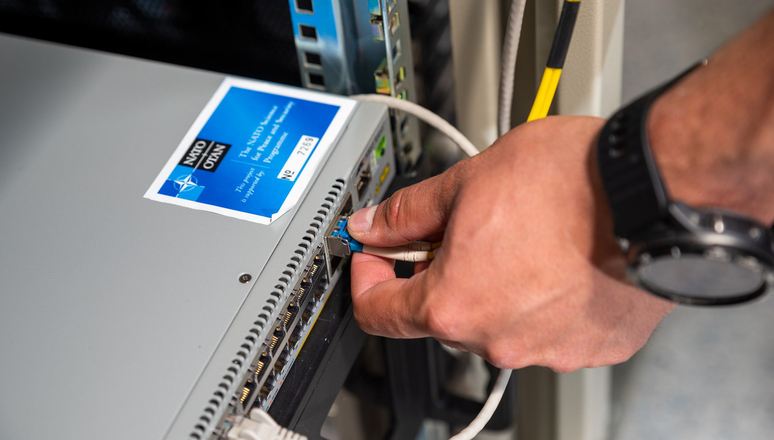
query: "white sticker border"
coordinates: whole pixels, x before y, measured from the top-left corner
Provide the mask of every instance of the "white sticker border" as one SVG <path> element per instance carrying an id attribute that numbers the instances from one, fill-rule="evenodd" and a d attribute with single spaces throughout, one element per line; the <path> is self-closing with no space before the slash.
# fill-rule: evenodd
<path id="1" fill-rule="evenodd" d="M 269 225 L 297 204 L 316 172 L 320 164 L 327 156 L 334 142 L 345 127 L 358 101 L 349 98 L 255 80 L 250 80 L 226 76 L 213 95 L 200 113 L 162 169 L 144 195 L 147 199 L 181 206 L 197 210 L 206 211 L 265 225 Z M 300 175 L 296 179 L 291 190 L 277 213 L 273 214 L 271 218 L 189 200 L 163 195 L 158 192 L 206 123 L 217 108 L 227 93 L 233 87 L 256 91 L 309 101 L 338 106 L 338 110 Z"/>

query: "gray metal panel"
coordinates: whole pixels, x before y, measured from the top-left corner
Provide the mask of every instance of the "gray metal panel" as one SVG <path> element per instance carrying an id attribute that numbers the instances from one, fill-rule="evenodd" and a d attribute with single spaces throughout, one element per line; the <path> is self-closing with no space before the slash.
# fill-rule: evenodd
<path id="1" fill-rule="evenodd" d="M 261 313 L 269 293 L 274 290 L 299 246 L 311 223 L 317 215 L 337 180 L 346 180 L 345 190 L 356 193 L 352 188 L 357 166 L 366 147 L 374 144 L 382 133 L 387 134 L 387 146 L 391 145 L 390 132 L 386 107 L 360 103 L 347 129 L 298 210 L 276 250 L 226 334 L 166 438 L 170 439 L 187 438 L 202 416 L 206 416 L 204 409 L 219 384 L 224 382 L 223 378 L 249 332 Z M 393 169 L 383 186 L 388 187 L 396 173 L 394 157 L 388 147 L 378 169 L 379 174 L 387 163 Z M 276 308 L 281 308 L 292 288 L 297 283 L 300 270 L 285 282 L 291 289 L 286 289 Z M 308 261 L 318 245 L 322 243 L 325 225 L 310 245 L 304 261 Z M 366 203 L 380 201 L 386 190 L 382 190 L 375 198 L 366 197 L 353 203 L 356 209 L 363 207 Z M 244 368 L 230 386 L 229 396 L 242 389 L 236 385 L 244 377 Z M 341 203 L 344 195 L 343 191 L 325 219 L 326 225 L 333 218 L 336 206 Z M 265 339 L 273 328 L 269 325 L 263 329 L 258 338 L 259 343 Z M 369 186 L 369 193 L 373 194 L 377 176 Z M 275 315 L 268 321 L 273 324 Z M 303 262 L 301 269 L 307 264 Z"/>
<path id="2" fill-rule="evenodd" d="M 30 439 L 51 438 L 163 438 L 252 288 L 237 281 L 244 271 L 258 277 L 297 209 L 293 209 L 270 227 L 144 199 L 143 194 L 222 79 L 222 75 L 0 36 L 0 186 L 0 334 L 0 438 Z"/>

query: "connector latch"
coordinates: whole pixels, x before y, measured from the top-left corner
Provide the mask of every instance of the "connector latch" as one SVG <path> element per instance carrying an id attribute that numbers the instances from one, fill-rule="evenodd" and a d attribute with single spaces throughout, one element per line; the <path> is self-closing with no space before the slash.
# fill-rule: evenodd
<path id="1" fill-rule="evenodd" d="M 326 237 L 326 244 L 329 254 L 338 257 L 345 257 L 350 255 L 352 251 L 358 252 L 362 252 L 364 246 L 359 242 L 350 236 L 347 229 L 348 218 L 342 216 L 334 227 L 329 236 Z"/>

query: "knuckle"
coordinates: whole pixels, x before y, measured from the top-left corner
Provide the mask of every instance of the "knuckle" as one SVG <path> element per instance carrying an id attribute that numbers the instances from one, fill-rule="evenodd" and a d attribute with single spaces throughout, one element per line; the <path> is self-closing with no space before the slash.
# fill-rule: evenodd
<path id="1" fill-rule="evenodd" d="M 429 334 L 439 339 L 450 341 L 458 341 L 458 331 L 456 331 L 454 324 L 454 313 L 445 301 L 433 301 L 431 295 L 422 303 L 420 315 L 420 325 L 426 329 Z"/>
<path id="2" fill-rule="evenodd" d="M 430 334 L 434 335 L 439 338 L 452 341 L 456 340 L 452 331 L 449 330 L 449 326 L 446 318 L 440 315 L 438 310 L 432 307 L 427 310 L 424 316 L 423 324 Z"/>
<path id="3" fill-rule="evenodd" d="M 471 160 L 463 160 L 456 163 L 452 166 L 443 174 L 444 178 L 444 183 L 448 184 L 459 180 L 464 178 L 465 174 L 469 171 L 472 165 L 473 161 Z"/>
<path id="4" fill-rule="evenodd" d="M 461 161 L 457 163 L 439 177 L 443 178 L 440 185 L 439 191 L 448 194 L 453 194 L 457 193 L 462 183 L 466 181 L 468 176 L 471 172 L 475 164 L 474 160 L 480 160 L 479 156 L 466 160 Z"/>

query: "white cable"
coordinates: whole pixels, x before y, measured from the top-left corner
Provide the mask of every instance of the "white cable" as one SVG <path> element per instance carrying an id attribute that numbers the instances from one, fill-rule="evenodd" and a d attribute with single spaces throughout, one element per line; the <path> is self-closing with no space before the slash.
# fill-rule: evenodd
<path id="1" fill-rule="evenodd" d="M 249 417 L 244 417 L 237 422 L 227 433 L 228 440 L 307 440 L 307 437 L 300 435 L 280 426 L 272 419 L 270 415 L 260 408 L 255 408 L 250 411 Z"/>
<path id="2" fill-rule="evenodd" d="M 513 95 L 515 72 L 515 68 L 526 0 L 512 0 L 506 32 L 503 44 L 501 67 L 499 98 L 498 125 L 499 136 L 502 136 L 510 130 L 511 126 L 511 111 L 513 100 Z"/>
<path id="3" fill-rule="evenodd" d="M 350 97 L 363 101 L 369 101 L 384 104 L 391 108 L 408 113 L 422 120 L 448 136 L 453 141 L 469 156 L 473 156 L 479 153 L 478 149 L 460 132 L 453 126 L 441 117 L 419 105 L 409 101 L 384 95 L 374 94 L 367 94 L 363 95 L 354 95 Z"/>
<path id="4" fill-rule="evenodd" d="M 485 426 L 491 418 L 498 406 L 501 400 L 509 381 L 512 371 L 509 369 L 502 369 L 498 375 L 497 379 L 493 388 L 482 409 L 472 422 L 465 429 L 453 436 L 448 440 L 472 440 Z"/>
<path id="5" fill-rule="evenodd" d="M 395 260 L 413 262 L 417 262 L 428 261 L 432 259 L 432 252 L 424 251 L 411 250 L 405 247 L 376 247 L 367 245 L 363 245 L 363 253 L 373 255 L 379 256 Z"/>

